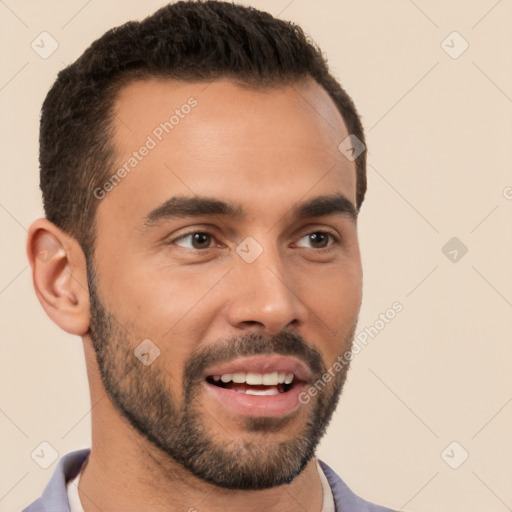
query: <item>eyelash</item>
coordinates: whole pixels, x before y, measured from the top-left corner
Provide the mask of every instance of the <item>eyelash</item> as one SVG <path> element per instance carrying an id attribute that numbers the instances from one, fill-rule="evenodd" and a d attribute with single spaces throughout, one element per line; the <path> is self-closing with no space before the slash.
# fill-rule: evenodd
<path id="1" fill-rule="evenodd" d="M 334 242 L 326 247 L 318 248 L 309 248 L 318 251 L 325 251 L 329 250 L 336 245 L 340 245 L 341 241 L 339 236 L 336 235 L 330 231 L 326 230 L 314 230 L 303 235 L 298 239 L 300 240 L 305 237 L 314 234 L 321 234 L 329 236 L 332 240 Z M 174 244 L 178 241 L 186 238 L 191 236 L 195 234 L 199 234 L 206 235 L 215 240 L 215 235 L 211 232 L 207 230 L 194 230 L 183 234 L 178 237 L 173 239 L 169 241 L 168 245 Z M 182 247 L 182 248 L 195 251 L 205 251 L 214 247 L 207 247 L 203 249 L 188 248 Z"/>

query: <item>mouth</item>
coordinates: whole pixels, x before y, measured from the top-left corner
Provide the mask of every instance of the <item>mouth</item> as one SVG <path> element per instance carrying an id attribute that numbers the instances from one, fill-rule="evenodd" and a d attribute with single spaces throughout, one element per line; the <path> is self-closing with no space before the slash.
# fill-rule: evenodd
<path id="1" fill-rule="evenodd" d="M 277 417 L 286 415 L 295 411 L 300 405 L 298 397 L 310 376 L 310 372 L 302 362 L 292 357 L 276 356 L 257 356 L 241 359 L 206 371 L 204 381 L 208 393 L 221 407 L 238 416 L 267 417 Z"/>
<path id="2" fill-rule="evenodd" d="M 211 375 L 205 379 L 209 384 L 240 393 L 257 396 L 270 396 L 288 392 L 298 381 L 293 373 L 277 372 L 268 373 L 244 372 L 238 372 L 233 374 Z"/>

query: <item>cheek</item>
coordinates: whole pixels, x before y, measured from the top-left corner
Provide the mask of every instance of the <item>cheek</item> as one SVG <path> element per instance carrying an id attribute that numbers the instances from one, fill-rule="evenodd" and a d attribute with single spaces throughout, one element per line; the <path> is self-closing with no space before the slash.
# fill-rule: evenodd
<path id="1" fill-rule="evenodd" d="M 337 271 L 331 270 L 326 278 L 322 279 L 309 277 L 306 282 L 302 274 L 302 281 L 307 283 L 307 289 L 303 287 L 302 294 L 310 312 L 310 321 L 313 339 L 318 340 L 327 361 L 333 360 L 342 352 L 348 349 L 352 340 L 360 309 L 362 294 L 362 275 L 356 268 L 349 270 L 345 269 Z"/>
<path id="2" fill-rule="evenodd" d="M 120 274 L 113 286 L 117 287 L 109 295 L 117 300 L 116 317 L 119 322 L 130 321 L 134 327 L 139 337 L 152 340 L 160 351 L 158 362 L 165 370 L 170 386 L 177 390 L 181 389 L 183 381 L 183 370 L 193 351 L 198 349 L 207 337 L 209 330 L 218 313 L 218 293 L 219 273 L 215 268 L 212 272 L 202 271 L 198 268 L 161 268 L 155 265 L 155 269 L 140 273 L 135 277 L 125 280 Z"/>
<path id="3" fill-rule="evenodd" d="M 361 288 L 360 281 L 353 279 L 343 279 L 337 280 L 333 279 L 323 291 L 315 294 L 315 299 L 312 303 L 315 311 L 319 316 L 332 331 L 341 334 L 351 327 L 356 320 L 359 313 L 361 301 Z"/>
<path id="4" fill-rule="evenodd" d="M 113 312 L 120 321 L 130 321 L 159 335 L 163 336 L 180 324 L 196 307 L 215 285 L 221 275 L 220 271 L 205 271 L 193 266 L 180 268 L 160 259 L 156 261 L 125 261 L 104 269 L 100 281 L 102 286 L 101 295 L 106 298 Z"/>
<path id="5" fill-rule="evenodd" d="M 328 265 L 314 268 L 296 275 L 296 282 L 301 283 L 302 294 L 310 303 L 315 310 L 323 311 L 325 316 L 336 324 L 336 317 L 340 320 L 352 318 L 358 314 L 362 296 L 362 273 L 359 259 L 341 261 L 339 264 Z"/>

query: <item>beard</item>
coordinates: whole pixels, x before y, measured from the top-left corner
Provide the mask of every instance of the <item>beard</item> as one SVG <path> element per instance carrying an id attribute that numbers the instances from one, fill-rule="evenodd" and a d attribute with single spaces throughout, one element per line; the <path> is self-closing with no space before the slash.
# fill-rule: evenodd
<path id="1" fill-rule="evenodd" d="M 162 351 L 164 356 L 149 366 L 142 364 L 134 354 L 134 348 L 143 340 L 131 333 L 102 305 L 96 287 L 94 267 L 87 257 L 87 262 L 91 317 L 89 331 L 104 388 L 115 408 L 139 433 L 166 456 L 171 458 L 198 478 L 222 488 L 241 490 L 254 490 L 265 489 L 289 483 L 300 474 L 314 455 L 316 447 L 323 436 L 335 410 L 348 372 L 348 364 L 309 402 L 309 410 L 299 433 L 286 441 L 272 440 L 273 431 L 281 434 L 294 417 L 275 418 L 247 417 L 238 423 L 249 434 L 231 437 L 227 440 L 217 440 L 213 430 L 202 419 L 207 413 L 200 404 L 204 368 L 245 356 L 278 354 L 297 357 L 309 367 L 311 374 L 310 384 L 318 381 L 327 371 L 320 353 L 296 332 L 286 331 L 270 336 L 260 332 L 253 332 L 224 340 L 192 352 L 185 364 L 180 390 L 178 379 L 169 373 L 163 362 L 168 351 Z M 356 324 L 342 340 L 343 352 L 352 344 Z"/>

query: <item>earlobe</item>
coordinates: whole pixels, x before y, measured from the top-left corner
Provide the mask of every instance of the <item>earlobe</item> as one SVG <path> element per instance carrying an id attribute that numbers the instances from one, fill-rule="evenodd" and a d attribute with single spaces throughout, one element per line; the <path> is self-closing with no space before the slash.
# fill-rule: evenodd
<path id="1" fill-rule="evenodd" d="M 82 336 L 88 332 L 89 322 L 89 296 L 86 275 L 86 267 L 84 254 L 78 242 L 46 219 L 37 219 L 30 228 L 27 243 L 27 253 L 32 270 L 34 288 L 39 301 L 50 318 L 60 327 L 69 333 Z"/>

